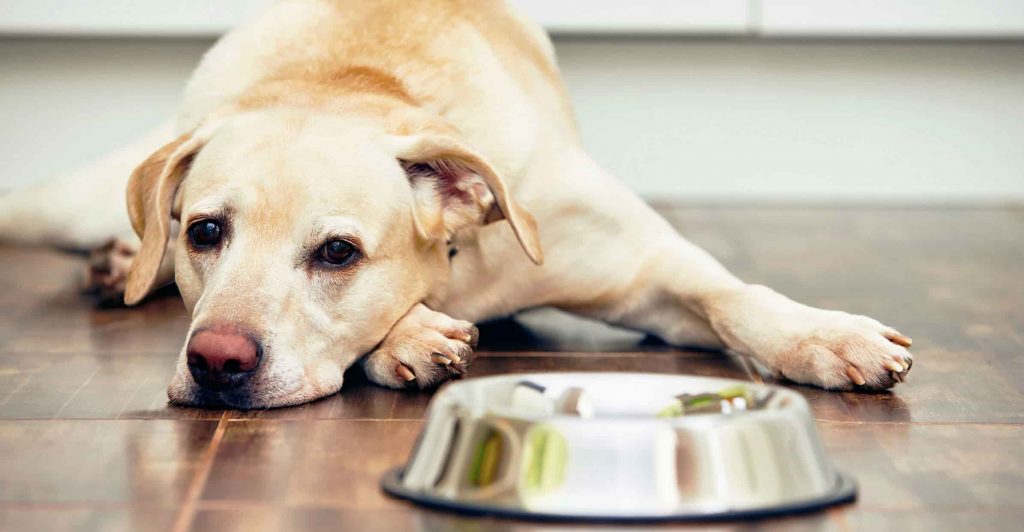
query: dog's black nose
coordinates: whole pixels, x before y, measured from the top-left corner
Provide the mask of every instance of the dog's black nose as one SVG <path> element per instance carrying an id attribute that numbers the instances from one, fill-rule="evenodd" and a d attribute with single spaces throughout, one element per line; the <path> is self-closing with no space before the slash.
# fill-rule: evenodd
<path id="1" fill-rule="evenodd" d="M 214 327 L 200 330 L 193 334 L 186 349 L 188 366 L 191 374 L 196 383 L 205 388 L 215 390 L 223 390 L 238 387 L 246 383 L 258 367 L 262 357 L 262 349 L 258 342 L 249 335 L 229 327 Z"/>

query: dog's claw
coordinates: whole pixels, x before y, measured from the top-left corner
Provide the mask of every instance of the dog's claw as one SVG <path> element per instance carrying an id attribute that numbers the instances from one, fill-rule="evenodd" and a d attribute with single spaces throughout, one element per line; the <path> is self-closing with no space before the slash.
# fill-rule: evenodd
<path id="1" fill-rule="evenodd" d="M 911 347 L 912 343 L 912 339 L 908 337 L 902 335 L 898 333 L 895 333 L 888 337 L 891 342 L 897 345 L 907 348 Z"/>
<path id="2" fill-rule="evenodd" d="M 865 379 L 858 369 L 852 366 L 848 366 L 846 370 L 846 374 L 857 386 L 862 386 L 866 383 Z"/>
<path id="3" fill-rule="evenodd" d="M 890 359 L 883 362 L 883 366 L 895 373 L 899 374 L 905 371 L 904 366 L 895 360 Z"/>
<path id="4" fill-rule="evenodd" d="M 455 362 L 459 362 L 459 360 L 453 360 L 443 355 L 436 353 L 431 355 L 432 361 L 437 364 L 445 365 L 449 365 Z"/>
<path id="5" fill-rule="evenodd" d="M 401 378 L 408 382 L 413 381 L 417 378 L 410 369 L 400 363 L 396 368 L 396 371 Z"/>
<path id="6" fill-rule="evenodd" d="M 446 365 L 450 363 L 455 363 L 457 364 L 462 362 L 462 358 L 454 351 L 445 351 L 443 352 L 436 352 L 432 354 L 439 357 L 444 360 L 438 362 Z"/>

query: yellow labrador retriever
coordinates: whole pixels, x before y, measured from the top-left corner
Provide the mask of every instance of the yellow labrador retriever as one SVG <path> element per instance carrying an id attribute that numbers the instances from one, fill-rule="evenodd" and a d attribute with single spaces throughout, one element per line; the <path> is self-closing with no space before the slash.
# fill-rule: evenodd
<path id="1" fill-rule="evenodd" d="M 142 158 L 127 184 L 129 221 L 142 243 L 123 242 L 110 249 L 100 280 L 123 290 L 126 303 L 137 304 L 154 288 L 175 280 L 193 320 L 168 394 L 172 403 L 253 408 L 298 404 L 337 392 L 347 366 L 361 360 L 371 380 L 388 387 L 429 386 L 463 372 L 476 336 L 473 322 L 544 304 L 654 334 L 673 344 L 726 348 L 755 357 L 788 379 L 835 390 L 888 388 L 903 380 L 911 365 L 910 340 L 874 319 L 801 305 L 765 287 L 745 284 L 684 238 L 583 152 L 550 43 L 543 31 L 498 0 L 285 0 L 220 40 L 206 55 L 188 83 L 174 139 Z M 108 181 L 129 173 L 116 170 L 131 156 L 122 154 L 84 173 Z"/>

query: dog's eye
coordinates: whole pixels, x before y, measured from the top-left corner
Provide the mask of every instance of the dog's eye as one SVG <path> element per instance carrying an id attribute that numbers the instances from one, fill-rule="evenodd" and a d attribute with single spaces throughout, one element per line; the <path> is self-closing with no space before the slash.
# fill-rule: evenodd
<path id="1" fill-rule="evenodd" d="M 326 243 L 318 249 L 317 255 L 320 260 L 331 265 L 344 265 L 351 261 L 356 254 L 356 250 L 354 246 L 347 242 L 339 240 L 334 240 Z"/>
<path id="2" fill-rule="evenodd" d="M 192 224 L 188 230 L 188 235 L 191 242 L 196 248 L 207 248 L 215 246 L 220 242 L 222 235 L 222 230 L 220 224 L 211 220 L 202 220 Z"/>

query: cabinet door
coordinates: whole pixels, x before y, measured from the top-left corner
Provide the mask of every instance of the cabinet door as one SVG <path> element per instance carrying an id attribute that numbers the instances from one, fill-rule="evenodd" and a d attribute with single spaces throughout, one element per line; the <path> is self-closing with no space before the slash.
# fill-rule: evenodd
<path id="1" fill-rule="evenodd" d="M 940 38 L 977 38 L 1024 37 L 1024 0 L 753 0 L 760 14 L 757 25 L 760 33 L 769 36 L 818 36 Z"/>
<path id="2" fill-rule="evenodd" d="M 528 16 L 539 22 L 550 31 L 557 34 L 603 34 L 612 33 L 635 34 L 739 34 L 749 31 L 749 0 L 508 0 Z"/>
<path id="3" fill-rule="evenodd" d="M 0 0 L 0 35 L 157 36 L 216 36 L 233 27 L 243 20 L 258 13 L 274 0 L 176 0 L 163 2 L 152 0 Z"/>

